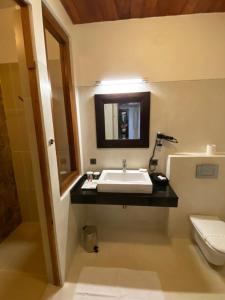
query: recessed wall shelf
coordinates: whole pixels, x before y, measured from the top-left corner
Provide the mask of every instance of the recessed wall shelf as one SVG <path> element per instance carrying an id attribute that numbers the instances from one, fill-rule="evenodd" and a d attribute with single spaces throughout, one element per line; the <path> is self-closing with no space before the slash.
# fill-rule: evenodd
<path id="1" fill-rule="evenodd" d="M 103 193 L 96 190 L 82 190 L 81 187 L 86 179 L 86 175 L 83 175 L 73 188 L 71 191 L 71 202 L 74 204 L 92 204 L 117 205 L 140 206 L 144 206 L 167 207 L 178 207 L 178 197 L 170 185 L 164 186 L 159 185 L 155 184 L 153 186 L 153 194 L 139 194 L 117 193 Z"/>

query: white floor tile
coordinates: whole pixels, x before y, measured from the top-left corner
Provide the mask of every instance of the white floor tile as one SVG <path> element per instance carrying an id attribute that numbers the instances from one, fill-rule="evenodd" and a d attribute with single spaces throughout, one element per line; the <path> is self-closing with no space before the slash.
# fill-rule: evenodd
<path id="1" fill-rule="evenodd" d="M 128 242 L 117 242 L 115 236 L 111 242 L 109 236 L 108 241 L 99 243 L 100 249 L 99 253 L 86 253 L 80 246 L 75 254 L 67 280 L 67 284 L 62 288 L 54 288 L 49 285 L 44 294 L 42 300 L 74 300 L 76 285 L 82 269 L 87 266 L 109 268 L 126 268 L 135 270 L 156 272 L 160 280 L 162 289 L 166 300 L 225 300 L 225 269 L 213 269 L 206 261 L 195 245 L 188 239 L 169 239 L 162 235 L 153 235 L 148 235 L 148 240 L 142 236 L 140 241 L 136 243 L 132 243 L 130 237 Z"/>
<path id="2" fill-rule="evenodd" d="M 0 300 L 39 300 L 43 294 L 47 284 L 44 259 L 39 225 L 36 223 L 22 223 L 17 229 L 8 236 L 0 245 Z"/>

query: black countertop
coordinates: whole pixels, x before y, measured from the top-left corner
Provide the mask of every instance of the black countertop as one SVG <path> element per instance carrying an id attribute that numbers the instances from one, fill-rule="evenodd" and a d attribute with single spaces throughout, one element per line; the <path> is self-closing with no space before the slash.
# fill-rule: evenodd
<path id="1" fill-rule="evenodd" d="M 163 186 L 158 184 L 153 184 L 153 194 L 127 193 L 103 193 L 96 190 L 82 190 L 81 187 L 86 179 L 86 175 L 83 175 L 73 188 L 71 191 L 71 202 L 74 204 L 91 204 L 118 205 L 147 206 L 170 207 L 178 207 L 178 197 L 170 185 Z"/>

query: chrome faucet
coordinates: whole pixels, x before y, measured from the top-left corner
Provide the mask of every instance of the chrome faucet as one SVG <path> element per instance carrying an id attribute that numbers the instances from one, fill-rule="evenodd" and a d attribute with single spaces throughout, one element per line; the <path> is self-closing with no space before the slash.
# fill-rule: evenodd
<path id="1" fill-rule="evenodd" d="M 122 167 L 123 173 L 126 173 L 127 166 L 126 159 L 123 159 L 122 162 Z"/>

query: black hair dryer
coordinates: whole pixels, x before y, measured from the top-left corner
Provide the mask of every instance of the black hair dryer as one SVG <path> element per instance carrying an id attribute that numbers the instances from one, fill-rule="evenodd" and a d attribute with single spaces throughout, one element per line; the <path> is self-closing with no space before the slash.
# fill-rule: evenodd
<path id="1" fill-rule="evenodd" d="M 156 169 L 157 163 L 158 165 L 158 160 L 155 160 L 154 158 L 156 147 L 161 147 L 163 146 L 162 141 L 164 140 L 173 143 L 178 143 L 178 141 L 175 137 L 166 135 L 159 132 L 158 132 L 156 136 L 155 144 L 153 150 L 152 156 L 150 157 L 149 164 L 149 169 L 150 173 L 154 172 Z"/>
<path id="2" fill-rule="evenodd" d="M 162 146 L 162 140 L 165 140 L 172 143 L 178 143 L 178 140 L 172 136 L 170 136 L 163 134 L 159 132 L 158 132 L 156 136 L 157 147 L 158 146 Z"/>

